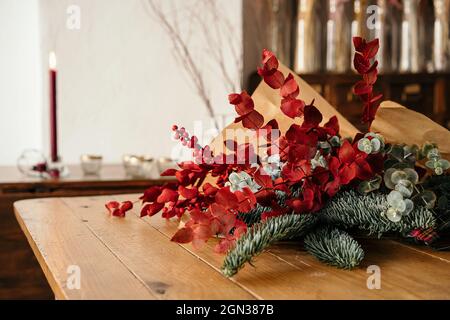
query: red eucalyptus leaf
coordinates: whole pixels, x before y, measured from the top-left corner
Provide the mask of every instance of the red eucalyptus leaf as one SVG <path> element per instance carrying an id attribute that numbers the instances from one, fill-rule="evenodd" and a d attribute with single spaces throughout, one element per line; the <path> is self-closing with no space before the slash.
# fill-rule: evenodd
<path id="1" fill-rule="evenodd" d="M 324 126 L 324 127 L 327 131 L 327 132 L 330 136 L 334 136 L 338 135 L 340 129 L 338 119 L 336 116 L 334 116 L 329 119 L 329 120 Z"/>
<path id="2" fill-rule="evenodd" d="M 364 95 L 369 93 L 373 91 L 372 85 L 370 85 L 366 83 L 363 81 L 359 81 L 354 87 L 353 92 L 354 90 L 354 94 L 360 96 L 360 95 Z"/>
<path id="3" fill-rule="evenodd" d="M 311 105 L 308 105 L 304 107 L 304 119 L 303 126 L 310 127 L 316 127 L 321 123 L 323 118 L 321 113 L 320 112 L 315 106 Z"/>
<path id="4" fill-rule="evenodd" d="M 340 170 L 339 175 L 341 185 L 346 185 L 352 181 L 356 176 L 356 170 L 354 165 L 350 166 L 345 166 Z"/>
<path id="5" fill-rule="evenodd" d="M 259 191 L 255 196 L 256 198 L 258 203 L 264 206 L 268 206 L 271 204 L 272 200 L 276 198 L 276 195 L 274 191 L 270 190 L 261 190 L 263 191 Z"/>
<path id="6" fill-rule="evenodd" d="M 131 201 L 127 201 L 120 203 L 116 201 L 111 201 L 105 205 L 111 215 L 118 217 L 125 217 L 126 213 L 127 212 L 133 208 L 133 204 Z"/>
<path id="7" fill-rule="evenodd" d="M 220 218 L 228 213 L 226 208 L 223 206 L 216 203 L 212 203 L 209 209 L 212 216 L 212 217 L 220 219 Z"/>
<path id="8" fill-rule="evenodd" d="M 310 189 L 304 189 L 302 192 L 303 200 L 299 199 L 288 199 L 286 202 L 287 205 L 297 213 L 302 213 L 310 211 L 313 207 L 314 203 L 314 191 Z"/>
<path id="9" fill-rule="evenodd" d="M 241 212 L 248 212 L 253 209 L 256 205 L 256 198 L 253 192 L 247 187 L 246 187 L 241 191 L 236 191 L 235 194 L 237 197 L 239 204 L 238 211 Z"/>
<path id="10" fill-rule="evenodd" d="M 265 70 L 270 71 L 274 69 L 278 69 L 279 63 L 274 53 L 266 49 L 263 49 L 262 56 L 262 61 L 264 69 Z"/>
<path id="11" fill-rule="evenodd" d="M 194 187 L 191 189 L 186 188 L 180 185 L 178 189 L 179 194 L 183 197 L 190 200 L 196 198 L 198 194 L 198 191 L 196 187 Z"/>
<path id="12" fill-rule="evenodd" d="M 353 43 L 356 51 L 362 53 L 366 44 L 366 41 L 361 37 L 353 37 Z"/>
<path id="13" fill-rule="evenodd" d="M 159 175 L 161 176 L 175 176 L 175 175 L 177 171 L 176 169 L 168 169 L 166 170 Z"/>
<path id="14" fill-rule="evenodd" d="M 357 52 L 356 51 L 354 58 L 354 66 L 358 73 L 363 74 L 367 72 L 369 70 L 370 66 L 370 61 L 366 59 L 363 55 Z"/>
<path id="15" fill-rule="evenodd" d="M 339 150 L 339 159 L 341 163 L 346 164 L 352 162 L 355 158 L 355 152 L 352 146 L 348 140 L 344 140 L 343 144 L 342 145 Z"/>
<path id="16" fill-rule="evenodd" d="M 247 226 L 244 222 L 240 220 L 236 220 L 235 225 L 235 229 L 233 233 L 233 237 L 237 240 L 238 239 L 243 235 L 245 234 L 247 230 Z"/>
<path id="17" fill-rule="evenodd" d="M 255 110 L 250 113 L 242 117 L 242 123 L 245 128 L 250 129 L 257 129 L 262 127 L 264 123 L 264 117 L 257 111 Z"/>
<path id="18" fill-rule="evenodd" d="M 116 201 L 111 201 L 109 202 L 108 202 L 105 206 L 111 215 L 114 211 L 119 209 L 120 205 L 120 203 Z"/>
<path id="19" fill-rule="evenodd" d="M 214 250 L 216 253 L 223 254 L 227 253 L 235 244 L 235 240 L 233 239 L 221 239 L 219 243 L 214 247 Z"/>
<path id="20" fill-rule="evenodd" d="M 280 93 L 283 98 L 287 99 L 287 98 L 291 99 L 295 99 L 299 94 L 299 87 L 292 74 L 289 74 L 284 83 L 281 89 Z"/>
<path id="21" fill-rule="evenodd" d="M 273 210 L 264 212 L 261 214 L 261 218 L 263 221 L 267 219 L 279 216 L 283 214 L 284 214 L 284 212 L 280 210 Z"/>
<path id="22" fill-rule="evenodd" d="M 379 49 L 379 41 L 378 39 L 374 39 L 373 41 L 367 42 L 363 52 L 364 56 L 368 59 L 371 59 L 375 57 Z"/>
<path id="23" fill-rule="evenodd" d="M 182 185 L 186 185 L 189 184 L 190 178 L 189 179 L 189 174 L 190 172 L 186 170 L 181 170 L 176 172 L 175 176 L 180 184 Z"/>
<path id="24" fill-rule="evenodd" d="M 159 203 L 176 202 L 178 199 L 179 195 L 176 191 L 169 189 L 163 189 L 160 195 L 158 196 L 157 201 Z"/>
<path id="25" fill-rule="evenodd" d="M 380 100 L 383 96 L 382 94 L 378 94 L 378 95 L 373 97 L 370 101 L 371 104 L 374 104 Z"/>
<path id="26" fill-rule="evenodd" d="M 284 79 L 285 80 L 283 75 L 280 71 L 276 70 L 275 71 L 263 76 L 263 78 L 267 85 L 274 89 L 278 89 L 282 87 L 284 83 Z"/>
<path id="27" fill-rule="evenodd" d="M 363 74 L 363 81 L 368 84 L 371 85 L 375 84 L 377 80 L 378 71 L 376 70 L 377 61 L 366 74 Z M 373 67 L 374 65 L 375 67 L 375 68 Z"/>
<path id="28" fill-rule="evenodd" d="M 205 183 L 202 188 L 205 195 L 208 196 L 214 196 L 217 192 L 219 189 L 213 186 L 209 183 Z"/>
<path id="29" fill-rule="evenodd" d="M 120 209 L 121 211 L 126 212 L 132 209 L 133 207 L 133 203 L 130 201 L 124 201 L 121 206 Z"/>
<path id="30" fill-rule="evenodd" d="M 272 188 L 273 186 L 273 182 L 271 178 L 263 169 L 260 169 L 256 171 L 253 177 L 255 182 L 259 185 L 264 188 Z"/>
<path id="31" fill-rule="evenodd" d="M 299 117 L 303 114 L 303 109 L 304 111 L 305 104 L 303 101 L 295 99 L 283 99 L 281 105 L 281 111 L 287 116 L 294 119 L 294 118 Z"/>
<path id="32" fill-rule="evenodd" d="M 372 178 L 373 177 L 373 173 L 372 169 L 369 164 L 365 159 L 357 158 L 354 163 L 355 173 L 355 175 L 358 179 L 363 180 L 368 180 Z"/>
<path id="33" fill-rule="evenodd" d="M 194 233 L 194 238 L 196 239 L 203 240 L 203 242 L 207 241 L 210 238 L 215 234 L 212 234 L 211 229 L 208 225 L 202 224 L 196 224 L 191 227 Z"/>
<path id="34" fill-rule="evenodd" d="M 153 186 L 145 190 L 144 193 L 140 198 L 141 199 L 143 203 L 148 202 L 152 202 L 156 201 L 157 197 L 161 194 L 161 187 L 157 186 Z"/>
<path id="35" fill-rule="evenodd" d="M 192 242 L 192 241 L 194 238 L 194 233 L 192 229 L 187 227 L 181 229 L 179 229 L 172 238 L 171 241 L 179 243 L 187 243 Z"/>
<path id="36" fill-rule="evenodd" d="M 229 96 L 229 100 L 230 104 L 234 105 L 235 107 L 236 112 L 241 116 L 242 116 L 246 115 L 254 110 L 254 103 L 252 99 L 245 90 L 240 95 L 238 94 L 232 94 Z"/>
<path id="37" fill-rule="evenodd" d="M 221 189 L 216 193 L 215 198 L 216 204 L 220 205 L 226 209 L 232 209 L 237 208 L 238 204 L 238 200 L 235 194 L 231 192 L 229 187 L 226 187 Z"/>
<path id="38" fill-rule="evenodd" d="M 155 202 L 156 203 L 146 204 L 141 210 L 140 216 L 143 217 L 149 215 L 147 216 L 152 216 L 156 214 L 161 211 L 164 207 L 164 204 Z"/>

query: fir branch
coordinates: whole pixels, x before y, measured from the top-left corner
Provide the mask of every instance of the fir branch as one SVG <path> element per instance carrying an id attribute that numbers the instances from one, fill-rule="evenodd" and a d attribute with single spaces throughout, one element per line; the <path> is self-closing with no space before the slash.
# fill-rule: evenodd
<path id="1" fill-rule="evenodd" d="M 352 190 L 340 193 L 336 196 L 320 211 L 320 215 L 323 220 L 329 224 L 335 226 L 341 226 L 345 228 L 350 228 L 355 227 L 369 232 L 369 234 L 376 234 L 380 237 L 383 233 L 393 231 L 403 233 L 410 231 L 416 228 L 427 228 L 435 226 L 436 222 L 432 212 L 424 207 L 417 205 L 409 215 L 403 217 L 400 222 L 392 222 L 381 214 L 388 207 L 386 195 L 378 192 L 373 192 L 363 196 Z"/>
<path id="2" fill-rule="evenodd" d="M 317 220 L 316 214 L 306 214 L 302 215 L 292 214 L 267 219 L 252 226 L 241 238 L 237 240 L 235 247 L 229 251 L 225 259 L 222 267 L 222 271 L 225 276 L 230 277 L 234 275 L 243 267 L 246 262 L 251 262 L 252 258 L 260 253 L 266 248 L 275 242 L 286 239 L 291 239 L 303 235 L 310 230 Z"/>
<path id="3" fill-rule="evenodd" d="M 335 228 L 333 229 L 326 227 L 325 228 L 321 228 L 309 234 L 305 237 L 304 244 L 308 252 L 324 263 L 344 269 L 351 269 L 359 265 L 364 257 L 364 251 L 355 239 L 354 239 L 346 232 Z"/>

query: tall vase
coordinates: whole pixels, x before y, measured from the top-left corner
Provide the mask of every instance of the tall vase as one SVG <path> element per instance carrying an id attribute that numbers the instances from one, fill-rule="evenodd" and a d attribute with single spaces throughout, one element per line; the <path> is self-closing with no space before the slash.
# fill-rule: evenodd
<path id="1" fill-rule="evenodd" d="M 269 20 L 271 25 L 269 39 L 270 47 L 276 54 L 279 60 L 291 67 L 293 63 L 291 43 L 293 42 L 293 33 L 295 20 L 292 15 L 294 7 L 294 2 L 282 0 L 270 0 L 271 10 Z"/>
<path id="2" fill-rule="evenodd" d="M 350 1 L 334 0 L 328 0 L 328 20 L 326 24 L 327 33 L 326 50 L 326 70 L 330 72 L 344 73 L 350 69 L 351 41 L 351 21 L 352 4 Z"/>
<path id="3" fill-rule="evenodd" d="M 419 26 L 421 26 L 419 8 L 420 0 L 403 0 L 403 7 L 401 27 L 401 45 L 400 68 L 400 72 L 419 72 L 423 70 L 425 61 L 424 56 L 422 33 Z"/>
<path id="4" fill-rule="evenodd" d="M 294 70 L 298 73 L 311 73 L 320 71 L 322 64 L 322 34 L 321 11 L 323 10 L 322 1 L 314 0 L 298 0 L 297 15 L 296 41 L 294 59 L 295 57 Z"/>
<path id="5" fill-rule="evenodd" d="M 433 0 L 435 16 L 434 27 L 433 50 L 433 66 L 435 71 L 445 71 L 449 69 L 450 61 L 450 40 L 449 36 L 450 6 L 450 1 L 446 0 Z"/>

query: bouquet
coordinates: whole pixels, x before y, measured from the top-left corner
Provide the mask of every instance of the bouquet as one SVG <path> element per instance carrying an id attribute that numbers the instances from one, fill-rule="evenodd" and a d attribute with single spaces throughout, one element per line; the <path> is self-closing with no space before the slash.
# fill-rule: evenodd
<path id="1" fill-rule="evenodd" d="M 383 97 L 373 91 L 378 76 L 376 56 L 380 44 L 377 39 L 369 42 L 356 36 L 353 41 L 355 47 L 354 66 L 362 78 L 354 85 L 354 94 L 360 97 L 363 106 L 362 121 L 367 127 L 366 132 L 358 132 L 337 113 L 326 120 L 314 101 L 303 100 L 296 76 L 290 73 L 286 76 L 280 71 L 281 65 L 272 51 L 263 50 L 262 65 L 258 70 L 267 90 L 274 90 L 280 97 L 279 109 L 270 108 L 265 112 L 258 111 L 253 98 L 246 91 L 229 95 L 229 101 L 238 114 L 233 125 L 221 135 L 214 147 L 200 145 L 196 136 L 191 136 L 183 127 L 173 126 L 174 137 L 193 152 L 193 160 L 180 163 L 179 168 L 166 170 L 161 176 L 174 176 L 176 181 L 148 188 L 140 198 L 142 202 L 141 217 L 153 216 L 159 213 L 166 219 L 176 218 L 183 221 L 171 240 L 178 243 L 190 243 L 199 250 L 211 238 L 220 238 L 214 251 L 226 254 L 222 269 L 224 275 L 230 277 L 275 241 L 297 238 L 302 239 L 305 249 L 323 262 L 341 268 L 352 269 L 364 259 L 364 251 L 352 235 L 362 232 L 380 237 L 387 233 L 394 233 L 428 245 L 437 239 L 439 231 L 449 227 L 445 222 L 450 211 L 447 198 L 450 194 L 450 177 L 444 173 L 450 168 L 450 163 L 442 157 L 436 144 L 432 142 L 416 145 L 387 140 L 380 132 L 371 129 Z M 111 202 L 105 205 L 114 216 L 122 216 L 134 206 L 129 200 L 123 203 Z M 346 134 L 355 133 L 353 137 L 342 136 Z M 340 129 L 340 123 L 344 123 L 346 128 Z"/>

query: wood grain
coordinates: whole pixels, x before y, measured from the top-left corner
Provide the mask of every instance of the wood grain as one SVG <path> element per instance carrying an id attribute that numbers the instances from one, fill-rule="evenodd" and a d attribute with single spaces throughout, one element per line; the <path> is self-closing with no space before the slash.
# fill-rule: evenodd
<path id="1" fill-rule="evenodd" d="M 75 217 L 69 208 L 59 199 L 41 199 L 37 200 L 26 200 L 15 203 L 16 216 L 38 260 L 57 299 L 152 299 L 156 298 L 116 256 L 86 227 L 81 219 Z M 67 270 L 70 265 L 79 266 L 81 271 L 81 290 L 74 289 L 70 290 L 66 285 L 68 275 Z"/>
<path id="2" fill-rule="evenodd" d="M 115 291 L 117 287 L 126 288 L 128 298 L 133 297 L 152 299 L 178 299 L 182 298 L 203 299 L 358 299 L 450 299 L 450 262 L 445 255 L 434 254 L 427 248 L 413 247 L 390 240 L 363 240 L 362 244 L 367 254 L 361 266 L 353 271 L 346 271 L 326 266 L 304 251 L 299 242 L 285 242 L 276 244 L 255 259 L 254 266 L 247 265 L 233 278 L 227 279 L 219 273 L 223 257 L 211 251 L 216 241 L 210 241 L 204 250 L 195 251 L 190 244 L 180 245 L 169 241 L 179 225 L 177 221 L 166 221 L 159 216 L 139 218 L 139 206 L 130 211 L 125 219 L 111 217 L 104 211 L 104 205 L 111 197 L 85 197 L 81 198 L 45 199 L 21 202 L 16 205 L 18 218 L 28 237 L 57 297 L 70 298 L 119 298 L 120 294 Z M 65 265 L 74 260 L 82 262 L 83 278 L 86 284 L 78 294 L 69 291 L 64 287 Z M 371 265 L 378 265 L 381 271 L 381 289 L 367 289 L 367 281 L 370 275 L 366 268 Z M 114 196 L 115 200 L 137 199 L 137 195 Z M 106 276 L 113 276 L 117 283 L 111 284 L 106 281 Z M 61 212 L 69 218 L 61 219 Z M 100 269 L 103 276 L 98 276 Z"/>
<path id="3" fill-rule="evenodd" d="M 181 247 L 168 241 L 167 237 L 138 217 L 138 210 L 134 210 L 133 214 L 128 214 L 126 219 L 110 217 L 106 212 L 104 204 L 114 197 L 97 197 L 93 198 L 63 198 L 62 200 L 108 248 L 125 265 L 159 298 L 164 299 L 252 299 L 252 295 L 211 269 L 208 265 L 198 262 L 197 258 Z"/>

